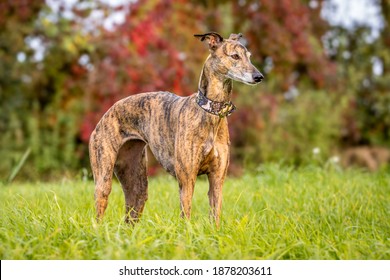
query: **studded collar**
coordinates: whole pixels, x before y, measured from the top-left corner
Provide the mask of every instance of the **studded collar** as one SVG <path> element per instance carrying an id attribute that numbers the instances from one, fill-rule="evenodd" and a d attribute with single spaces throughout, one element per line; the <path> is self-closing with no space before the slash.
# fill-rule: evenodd
<path id="1" fill-rule="evenodd" d="M 202 92 L 199 88 L 198 93 L 196 99 L 196 103 L 204 110 L 207 112 L 220 117 L 221 118 L 231 115 L 236 109 L 236 107 L 231 101 L 225 102 L 219 102 L 208 99 Z"/>

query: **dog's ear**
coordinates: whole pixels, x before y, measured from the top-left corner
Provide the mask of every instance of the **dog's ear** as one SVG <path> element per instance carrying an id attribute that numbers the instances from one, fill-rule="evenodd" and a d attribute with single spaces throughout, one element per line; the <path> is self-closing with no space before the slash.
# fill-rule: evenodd
<path id="1" fill-rule="evenodd" d="M 242 38 L 243 35 L 240 33 L 236 34 L 232 34 L 229 36 L 229 40 L 236 40 L 237 41 Z"/>
<path id="2" fill-rule="evenodd" d="M 210 51 L 214 51 L 221 45 L 224 40 L 222 36 L 215 32 L 208 32 L 210 33 L 200 34 L 195 34 L 194 36 L 198 38 L 200 38 L 201 41 L 207 40 L 208 42 L 209 47 Z"/>

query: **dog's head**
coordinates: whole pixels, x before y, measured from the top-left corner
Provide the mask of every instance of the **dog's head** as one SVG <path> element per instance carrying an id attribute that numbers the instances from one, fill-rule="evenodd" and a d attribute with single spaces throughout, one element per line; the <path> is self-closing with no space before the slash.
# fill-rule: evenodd
<path id="1" fill-rule="evenodd" d="M 201 41 L 207 41 L 211 55 L 211 67 L 218 73 L 228 78 L 248 84 L 253 85 L 261 82 L 265 78 L 253 65 L 250 60 L 251 53 L 247 50 L 245 46 L 241 44 L 239 40 L 242 36 L 241 34 L 231 34 L 228 39 L 223 39 L 216 31 L 204 34 L 198 34 L 193 36 L 200 38 Z"/>

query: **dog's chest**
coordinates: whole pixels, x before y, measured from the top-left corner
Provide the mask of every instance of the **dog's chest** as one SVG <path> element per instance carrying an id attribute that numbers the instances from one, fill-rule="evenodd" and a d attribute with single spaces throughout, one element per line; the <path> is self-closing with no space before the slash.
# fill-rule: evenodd
<path id="1" fill-rule="evenodd" d="M 204 158 L 210 155 L 210 151 L 211 153 L 215 144 L 215 134 L 212 132 L 210 132 L 207 137 L 205 143 L 204 141 L 203 152 L 203 156 Z M 215 148 L 213 152 L 214 154 L 214 156 L 219 156 Z"/>

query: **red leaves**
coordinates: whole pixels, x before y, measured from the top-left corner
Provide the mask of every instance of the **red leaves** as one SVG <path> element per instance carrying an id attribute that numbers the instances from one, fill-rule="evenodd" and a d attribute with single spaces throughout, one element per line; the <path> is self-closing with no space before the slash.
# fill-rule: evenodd
<path id="1" fill-rule="evenodd" d="M 142 22 L 137 26 L 136 26 L 129 32 L 129 36 L 131 41 L 134 45 L 136 49 L 137 54 L 141 56 L 141 57 L 145 57 L 147 54 L 148 49 L 147 49 L 149 44 L 156 44 L 156 35 L 154 31 L 154 27 L 152 24 L 151 19 L 149 19 Z"/>
<path id="2" fill-rule="evenodd" d="M 82 139 L 86 141 L 97 121 L 109 107 L 105 104 L 111 105 L 116 101 L 131 94 L 154 91 L 171 91 L 179 95 L 187 95 L 195 91 L 201 64 L 193 69 L 186 66 L 183 60 L 183 47 L 177 40 L 193 40 L 192 35 L 197 31 L 184 32 L 193 27 L 191 20 L 187 20 L 188 26 L 182 21 L 182 17 L 188 18 L 191 14 L 196 15 L 192 9 L 171 4 L 172 1 L 145 1 L 141 0 L 132 5 L 124 23 L 113 32 L 104 31 L 101 40 L 97 46 L 102 54 L 93 61 L 95 69 L 91 73 L 91 78 L 86 88 L 89 93 L 88 101 L 91 105 L 92 113 L 85 118 L 83 122 L 92 122 L 93 126 L 84 123 L 81 128 Z M 175 20 L 171 17 L 175 14 L 181 14 Z M 192 71 L 196 72 L 195 79 L 189 77 L 193 76 Z M 194 85 L 192 89 L 188 87 L 190 82 Z M 205 49 L 203 60 L 207 53 Z M 178 13 L 178 9 L 185 12 Z M 199 48 L 204 47 L 199 43 Z M 175 33 L 179 34 L 176 38 Z M 184 80 L 185 76 L 189 79 Z"/>
<path id="3" fill-rule="evenodd" d="M 21 23 L 23 22 L 27 22 L 33 19 L 45 3 L 45 0 L 15 0 L 11 1 L 0 1 L 0 28 L 10 19 L 14 17 L 17 21 Z"/>
<path id="4" fill-rule="evenodd" d="M 265 0 L 261 2 L 255 10 L 254 8 L 258 1 L 252 0 L 247 0 L 243 6 L 238 5 L 240 4 L 233 5 L 236 10 L 234 20 L 239 27 L 244 22 L 249 22 L 249 27 L 246 33 L 250 43 L 256 47 L 256 52 L 263 60 L 268 57 L 271 57 L 274 65 L 272 72 L 273 77 L 277 76 L 286 84 L 280 84 L 278 89 L 288 88 L 292 85 L 288 76 L 299 74 L 303 76 L 308 76 L 310 81 L 317 87 L 321 87 L 325 86 L 326 76 L 332 74 L 334 69 L 329 61 L 324 55 L 321 39 L 325 29 L 326 23 L 318 17 L 318 9 L 311 9 L 302 1 L 293 1 L 285 0 L 281 1 Z M 314 21 L 314 15 L 317 17 Z"/>

